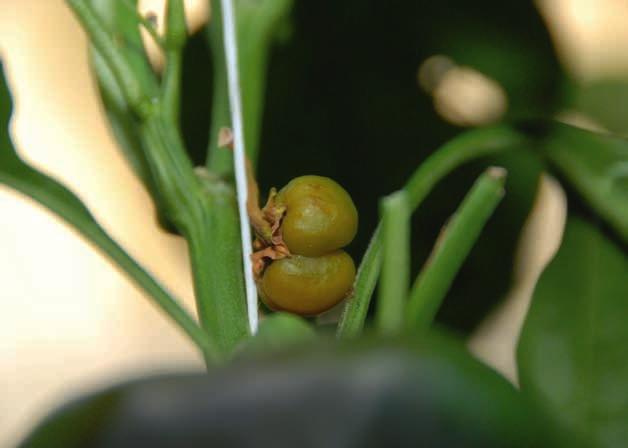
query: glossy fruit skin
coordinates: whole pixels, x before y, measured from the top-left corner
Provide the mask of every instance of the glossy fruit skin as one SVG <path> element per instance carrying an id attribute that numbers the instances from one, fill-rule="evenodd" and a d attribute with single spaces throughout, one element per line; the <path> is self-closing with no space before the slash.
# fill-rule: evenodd
<path id="1" fill-rule="evenodd" d="M 307 257 L 296 255 L 273 262 L 265 271 L 260 284 L 260 295 L 268 307 L 276 311 L 286 311 L 305 316 L 311 316 L 319 314 L 331 308 L 345 298 L 350 291 L 355 277 L 355 266 L 351 257 L 345 251 L 340 250 L 318 257 Z"/>
<path id="2" fill-rule="evenodd" d="M 324 255 L 348 245 L 353 239 L 357 231 L 358 223 L 358 215 L 357 210 L 349 194 L 336 182 L 326 177 L 308 175 L 296 178 L 287 184 L 278 194 L 276 199 L 278 204 L 286 207 L 286 212 L 281 225 L 283 239 L 291 253 L 311 257 Z"/>

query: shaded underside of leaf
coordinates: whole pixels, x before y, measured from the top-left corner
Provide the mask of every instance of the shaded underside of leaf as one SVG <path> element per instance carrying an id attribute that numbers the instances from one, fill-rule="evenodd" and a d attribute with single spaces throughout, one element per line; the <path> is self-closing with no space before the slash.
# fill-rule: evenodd
<path id="1" fill-rule="evenodd" d="M 518 348 L 518 362 L 522 392 L 536 401 L 545 411 L 546 415 L 596 447 L 621 447 L 628 439 L 628 328 L 626 321 L 628 314 L 628 259 L 624 253 L 589 223 L 572 217 L 568 223 L 561 248 L 555 258 L 543 274 L 535 290 L 531 308 L 525 322 Z"/>
<path id="2" fill-rule="evenodd" d="M 80 432 L 84 427 L 73 424 L 82 409 L 91 410 L 95 401 L 103 402 L 103 397 L 116 396 L 114 407 L 105 409 L 96 420 L 101 431 L 89 434 L 94 448 L 150 446 L 155 448 L 178 447 L 185 440 L 185 447 L 228 446 L 232 447 L 357 446 L 391 446 L 496 447 L 555 446 L 524 400 L 503 378 L 471 358 L 461 347 L 449 340 L 432 340 L 418 347 L 416 342 L 397 340 L 385 342 L 366 341 L 341 347 L 322 345 L 306 351 L 289 352 L 251 361 L 238 362 L 205 375 L 184 375 L 146 379 L 121 385 L 88 397 L 53 414 L 39 426 L 22 446 L 32 448 L 52 446 L 54 439 L 44 440 L 40 434 L 51 434 L 50 429 Z M 64 448 L 83 447 L 82 443 L 64 444 Z M 68 409 L 75 413 L 68 419 Z"/>
<path id="3" fill-rule="evenodd" d="M 521 130 L 531 136 L 535 145 L 539 148 L 551 167 L 559 174 L 563 183 L 571 186 L 584 200 L 594 212 L 603 218 L 615 231 L 628 244 L 628 140 L 610 135 L 592 132 L 556 122 L 538 122 L 521 126 Z"/>

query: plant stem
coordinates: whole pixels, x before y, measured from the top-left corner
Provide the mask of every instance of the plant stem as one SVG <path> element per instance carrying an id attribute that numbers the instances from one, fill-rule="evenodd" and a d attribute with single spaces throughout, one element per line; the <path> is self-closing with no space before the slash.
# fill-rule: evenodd
<path id="1" fill-rule="evenodd" d="M 382 269 L 376 318 L 376 322 L 379 332 L 386 334 L 395 334 L 403 328 L 403 316 L 409 286 L 410 246 L 410 211 L 405 191 L 401 190 L 381 200 L 380 212 L 382 227 Z"/>
<path id="2" fill-rule="evenodd" d="M 176 130 L 180 129 L 180 112 L 181 90 L 182 62 L 182 55 L 180 51 L 174 51 L 170 50 L 166 52 L 166 65 L 163 77 L 163 85 L 162 102 L 165 116 Z"/>
<path id="3" fill-rule="evenodd" d="M 188 159 L 183 153 L 179 134 L 170 125 L 169 121 L 159 116 L 147 121 L 144 131 L 144 140 L 152 151 L 152 173 L 164 191 L 168 215 L 187 240 L 193 272 L 197 309 L 201 323 L 216 345 L 219 357 L 223 360 L 247 334 L 243 290 L 241 256 L 238 228 L 238 217 L 233 189 L 217 179 L 198 179 Z"/>
<path id="4" fill-rule="evenodd" d="M 217 179 L 200 179 L 194 170 L 181 138 L 179 122 L 182 53 L 187 37 L 183 0 L 169 0 L 167 10 L 165 44 L 167 62 L 160 92 L 153 86 L 154 76 L 149 70 L 149 77 L 143 76 L 143 71 L 133 71 L 138 55 L 122 42 L 113 38 L 124 30 L 109 30 L 86 0 L 68 0 L 87 32 L 93 44 L 115 81 L 108 84 L 113 88 L 117 86 L 122 93 L 117 100 L 123 99 L 122 110 L 128 105 L 127 117 L 135 126 L 139 150 L 143 164 L 143 172 L 161 215 L 187 239 L 189 245 L 199 319 L 205 331 L 207 343 L 202 343 L 208 364 L 226 358 L 247 334 L 243 290 L 240 242 L 238 236 L 238 220 L 233 189 Z M 179 320 L 185 319 L 173 309 L 167 309 Z M 131 23 L 131 29 L 136 29 L 136 24 Z M 139 55 L 139 60 L 144 61 L 144 55 Z"/>
<path id="5" fill-rule="evenodd" d="M 242 93 L 242 109 L 244 125 L 244 134 L 247 144 L 247 155 L 254 168 L 258 159 L 262 118 L 265 97 L 266 75 L 269 55 L 275 33 L 281 20 L 285 19 L 292 6 L 292 0 L 263 0 L 254 2 L 236 1 L 237 24 L 238 58 L 240 81 Z M 207 34 L 213 58 L 214 72 L 212 116 L 207 167 L 211 171 L 223 176 L 229 176 L 233 174 L 232 152 L 218 149 L 218 134 L 221 127 L 230 126 L 230 111 L 227 93 L 226 62 L 224 55 L 224 45 L 222 16 L 223 8 L 220 0 L 211 0 L 212 19 Z"/>
<path id="6" fill-rule="evenodd" d="M 207 183 L 207 200 L 210 202 L 198 219 L 183 232 L 188 242 L 198 311 L 201 323 L 216 345 L 221 359 L 225 360 L 248 334 L 245 303 L 244 284 L 242 274 L 242 255 L 239 242 L 238 217 L 235 196 L 232 189 L 225 184 Z"/>
<path id="7" fill-rule="evenodd" d="M 134 15 L 139 23 L 149 34 L 154 41 L 160 48 L 165 49 L 165 42 L 158 32 L 154 24 L 143 15 L 139 13 L 137 9 L 137 5 L 129 0 L 122 0 L 124 6 L 128 9 L 129 13 Z"/>
<path id="8" fill-rule="evenodd" d="M 381 261 L 380 252 L 382 243 L 380 235 L 381 233 L 381 223 L 376 228 L 358 269 L 352 292 L 344 308 L 337 328 L 336 337 L 344 339 L 356 338 L 362 333 L 370 302 L 370 298 L 375 288 L 379 274 L 381 265 Z"/>
<path id="9" fill-rule="evenodd" d="M 451 140 L 427 158 L 418 168 L 411 177 L 404 188 L 407 192 L 410 208 L 413 212 L 419 207 L 422 201 L 437 183 L 457 167 L 471 160 L 512 149 L 526 142 L 526 137 L 508 125 L 502 125 L 489 128 L 485 128 L 469 131 Z M 381 265 L 381 223 L 376 229 L 358 270 L 354 286 L 354 292 L 347 302 L 337 329 L 337 338 L 354 338 L 362 332 L 373 292 L 375 288 Z"/>
<path id="10" fill-rule="evenodd" d="M 443 230 L 434 247 L 433 251 L 416 280 L 411 291 L 406 322 L 408 327 L 418 332 L 425 332 L 430 325 L 458 272 L 478 238 L 483 228 L 501 200 L 504 194 L 504 185 L 506 174 L 505 169 L 492 167 L 488 169 L 476 182 L 461 204 L 456 213 Z"/>
<path id="11" fill-rule="evenodd" d="M 181 94 L 181 82 L 183 58 L 182 54 L 187 40 L 187 28 L 183 0 L 169 0 L 167 3 L 165 47 L 166 53 L 166 64 L 163 78 L 162 95 L 162 106 L 166 118 L 171 122 L 173 129 L 180 129 L 179 122 Z"/>
<path id="12" fill-rule="evenodd" d="M 138 79 L 134 75 L 133 70 L 123 52 L 119 51 L 112 36 L 88 2 L 84 0 L 67 0 L 68 4 L 73 10 L 83 27 L 88 34 L 92 43 L 105 60 L 113 73 L 127 102 L 132 108 L 134 112 L 141 116 L 145 116 L 151 112 L 152 108 L 151 102 Z"/>
<path id="13" fill-rule="evenodd" d="M 233 153 L 218 146 L 219 133 L 222 128 L 231 126 L 231 122 L 228 89 L 226 62 L 224 47 L 222 15 L 222 8 L 220 0 L 211 0 L 212 16 L 211 24 L 208 28 L 208 33 L 213 62 L 213 97 L 207 166 L 210 171 L 220 176 L 227 177 L 233 175 Z"/>
<path id="14" fill-rule="evenodd" d="M 247 162 L 246 147 L 247 141 L 245 137 L 239 61 L 239 53 L 235 12 L 232 0 L 222 0 L 223 35 L 229 96 L 234 140 L 233 158 L 238 207 L 241 250 L 243 255 L 242 260 L 242 270 L 244 275 L 249 327 L 252 334 L 256 334 L 258 327 L 258 306 L 257 287 L 253 274 L 253 267 L 251 257 L 253 252 L 251 228 L 248 213 L 248 195 Z"/>

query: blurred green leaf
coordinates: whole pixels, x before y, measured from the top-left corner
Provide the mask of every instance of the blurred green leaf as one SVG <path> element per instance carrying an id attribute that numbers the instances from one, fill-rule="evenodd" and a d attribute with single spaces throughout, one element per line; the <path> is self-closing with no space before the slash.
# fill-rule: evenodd
<path id="1" fill-rule="evenodd" d="M 565 180 L 569 184 L 581 195 L 594 211 L 608 222 L 624 241 L 628 243 L 628 140 L 596 133 L 557 123 L 553 123 L 541 136 L 545 156 Z"/>
<path id="2" fill-rule="evenodd" d="M 295 315 L 280 312 L 271 314 L 261 320 L 258 330 L 254 337 L 250 338 L 245 341 L 240 353 L 242 355 L 270 353 L 291 347 L 305 344 L 314 341 L 317 335 L 312 326 L 303 319 Z"/>
<path id="3" fill-rule="evenodd" d="M 628 439 L 628 328 L 625 321 L 628 314 L 628 258 L 593 226 L 573 217 L 568 223 L 561 248 L 555 258 L 543 274 L 535 290 L 530 311 L 525 322 L 518 348 L 519 372 L 522 392 L 536 401 L 545 412 L 545 417 L 556 421 L 578 436 L 585 446 L 604 447 L 622 447 Z"/>
<path id="4" fill-rule="evenodd" d="M 360 446 L 518 447 L 541 446 L 557 446 L 552 435 L 514 388 L 500 376 L 472 358 L 461 346 L 451 341 L 433 337 L 421 345 L 411 341 L 362 341 L 358 344 L 331 347 L 324 345 L 233 364 L 205 375 L 182 375 L 148 379 L 120 385 L 90 396 L 58 410 L 39 425 L 22 446 L 26 448 L 61 446 L 68 448 L 88 446 L 101 448 L 149 446 L 153 448 L 227 446 L 231 447 Z M 95 417 L 88 428 L 77 420 L 84 410 Z M 65 432 L 74 433 L 74 444 L 65 439 L 54 439 Z"/>
<path id="5" fill-rule="evenodd" d="M 624 135 L 628 135 L 628 81 L 624 79 L 603 79 L 584 85 L 573 87 L 572 98 L 570 108 L 591 118 L 610 131 L 619 134 Z"/>
<path id="6" fill-rule="evenodd" d="M 0 64 L 0 182 L 32 198 L 62 219 L 76 230 L 88 241 L 97 247 L 119 268 L 140 286 L 154 302 L 177 323 L 200 348 L 212 352 L 208 337 L 189 314 L 133 259 L 103 230 L 80 200 L 62 184 L 34 169 L 22 161 L 15 151 L 8 132 L 12 106 L 10 94 Z"/>

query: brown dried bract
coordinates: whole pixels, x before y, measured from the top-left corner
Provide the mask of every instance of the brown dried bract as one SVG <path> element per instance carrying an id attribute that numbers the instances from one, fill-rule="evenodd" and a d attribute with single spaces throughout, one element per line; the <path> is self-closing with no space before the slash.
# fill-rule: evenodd
<path id="1" fill-rule="evenodd" d="M 255 278 L 259 280 L 266 267 L 274 260 L 285 258 L 291 255 L 289 250 L 284 241 L 281 232 L 281 223 L 286 211 L 285 206 L 278 205 L 276 200 L 277 192 L 275 188 L 271 189 L 266 205 L 260 210 L 259 203 L 259 189 L 250 160 L 246 158 L 247 182 L 247 210 L 256 238 L 253 244 L 255 251 L 251 256 Z M 223 147 L 233 149 L 233 131 L 228 128 L 222 128 L 219 133 L 219 147 Z"/>
<path id="2" fill-rule="evenodd" d="M 251 170 L 249 168 L 248 181 L 249 189 L 247 206 L 251 223 L 256 235 L 256 239 L 254 243 L 254 247 L 256 251 L 252 255 L 254 274 L 257 280 L 259 280 L 264 270 L 270 262 L 290 256 L 290 252 L 283 239 L 281 231 L 281 223 L 286 211 L 285 206 L 277 205 L 276 198 L 277 193 L 275 188 L 270 191 L 268 200 L 263 209 L 259 209 L 258 198 L 259 191 Z"/>

